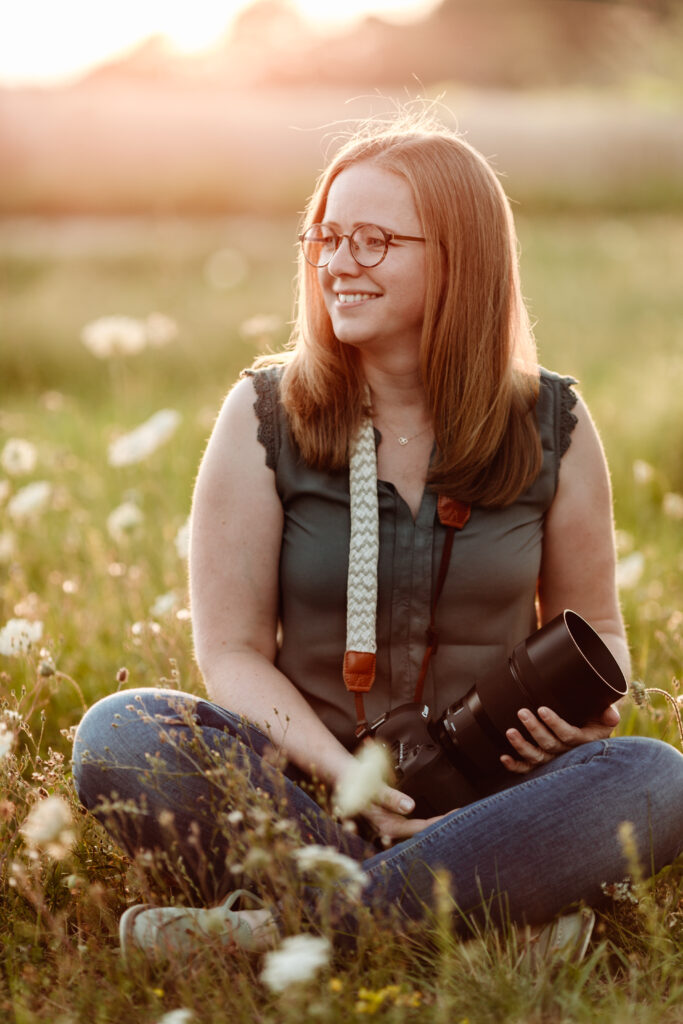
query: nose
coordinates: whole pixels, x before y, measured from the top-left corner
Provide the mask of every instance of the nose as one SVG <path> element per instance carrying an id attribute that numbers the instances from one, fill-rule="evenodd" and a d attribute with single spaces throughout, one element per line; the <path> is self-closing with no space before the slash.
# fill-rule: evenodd
<path id="1" fill-rule="evenodd" d="M 349 236 L 344 235 L 340 237 L 339 244 L 326 268 L 331 275 L 337 277 L 347 275 L 352 275 L 356 276 L 360 273 L 362 269 L 356 262 L 351 253 L 351 241 Z"/>

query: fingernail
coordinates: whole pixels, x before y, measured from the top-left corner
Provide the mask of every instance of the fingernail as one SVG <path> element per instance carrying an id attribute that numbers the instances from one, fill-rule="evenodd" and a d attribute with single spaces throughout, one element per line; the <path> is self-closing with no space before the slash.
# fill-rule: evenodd
<path id="1" fill-rule="evenodd" d="M 413 810 L 415 805 L 413 800 L 407 797 L 405 797 L 400 800 L 399 804 L 399 808 L 401 812 L 407 813 Z"/>
<path id="2" fill-rule="evenodd" d="M 544 717 L 548 714 L 550 709 L 544 706 L 538 708 L 538 714 L 543 717 Z"/>

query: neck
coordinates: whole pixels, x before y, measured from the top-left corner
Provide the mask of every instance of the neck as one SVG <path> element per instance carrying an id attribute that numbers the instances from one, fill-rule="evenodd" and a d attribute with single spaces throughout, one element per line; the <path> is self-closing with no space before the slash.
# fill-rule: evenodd
<path id="1" fill-rule="evenodd" d="M 417 367 L 384 367 L 364 360 L 364 373 L 370 389 L 373 409 L 379 415 L 383 409 L 389 413 L 393 410 L 414 415 L 427 412 L 424 389 Z"/>

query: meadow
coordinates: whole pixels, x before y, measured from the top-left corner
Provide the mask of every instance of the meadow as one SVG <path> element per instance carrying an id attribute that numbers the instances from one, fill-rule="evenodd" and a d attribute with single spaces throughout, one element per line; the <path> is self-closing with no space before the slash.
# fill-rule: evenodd
<path id="1" fill-rule="evenodd" d="M 284 345 L 292 312 L 296 221 L 242 216 L 220 219 L 4 220 L 0 234 L 0 627 L 14 618 L 32 624 L 33 644 L 0 654 L 0 938 L 0 1018 L 17 1024 L 128 1021 L 132 1024 L 235 1021 L 350 1021 L 370 1015 L 382 1020 L 466 1024 L 558 1024 L 570 1021 L 651 1024 L 683 1021 L 683 862 L 653 881 L 636 876 L 601 914 L 586 962 L 533 972 L 521 959 L 515 938 L 487 930 L 462 943 L 452 933 L 453 908 L 443 897 L 427 923 L 373 933 L 367 920 L 354 953 L 341 952 L 310 981 L 274 993 L 260 980 L 258 959 L 207 957 L 162 968 L 122 965 L 117 948 L 117 919 L 126 906 L 150 897 L 150 882 L 78 808 L 69 777 L 70 738 L 86 706 L 116 688 L 164 684 L 201 694 L 203 684 L 193 660 L 184 537 L 194 475 L 220 402 L 239 372 L 258 353 Z M 631 640 L 637 700 L 625 700 L 619 733 L 653 735 L 681 747 L 675 709 L 683 670 L 683 268 L 683 214 L 669 213 L 524 215 L 518 218 L 524 289 L 534 319 L 541 363 L 577 378 L 602 435 L 612 471 L 623 605 Z M 83 342 L 82 329 L 105 315 L 135 318 L 147 331 L 139 352 L 99 358 Z M 269 852 L 269 870 L 287 883 L 288 835 L 275 836 L 260 824 L 248 836 Z M 167 438 L 120 458 L 132 430 L 166 409 Z M 60 796 L 70 812 L 55 831 L 26 827 L 37 804 L 49 795 Z"/>

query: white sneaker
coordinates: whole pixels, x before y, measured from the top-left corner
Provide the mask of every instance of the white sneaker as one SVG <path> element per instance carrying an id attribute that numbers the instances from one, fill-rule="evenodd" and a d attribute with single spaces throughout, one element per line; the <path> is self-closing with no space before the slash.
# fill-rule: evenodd
<path id="1" fill-rule="evenodd" d="M 595 914 L 591 908 L 583 907 L 578 911 L 560 916 L 544 927 L 526 943 L 523 958 L 528 960 L 536 967 L 554 960 L 558 962 L 579 964 L 585 956 L 595 923 Z"/>
<path id="2" fill-rule="evenodd" d="M 121 952 L 125 960 L 135 949 L 144 952 L 152 959 L 167 959 L 180 954 L 187 955 L 213 944 L 226 949 L 235 948 L 257 953 L 278 943 L 279 933 L 273 915 L 260 898 L 245 890 L 236 890 L 217 906 L 210 908 L 170 907 L 153 907 L 147 904 L 136 905 L 127 909 L 120 920 L 119 933 Z M 232 906 L 239 897 L 246 897 L 258 902 L 263 910 L 232 911 Z"/>

